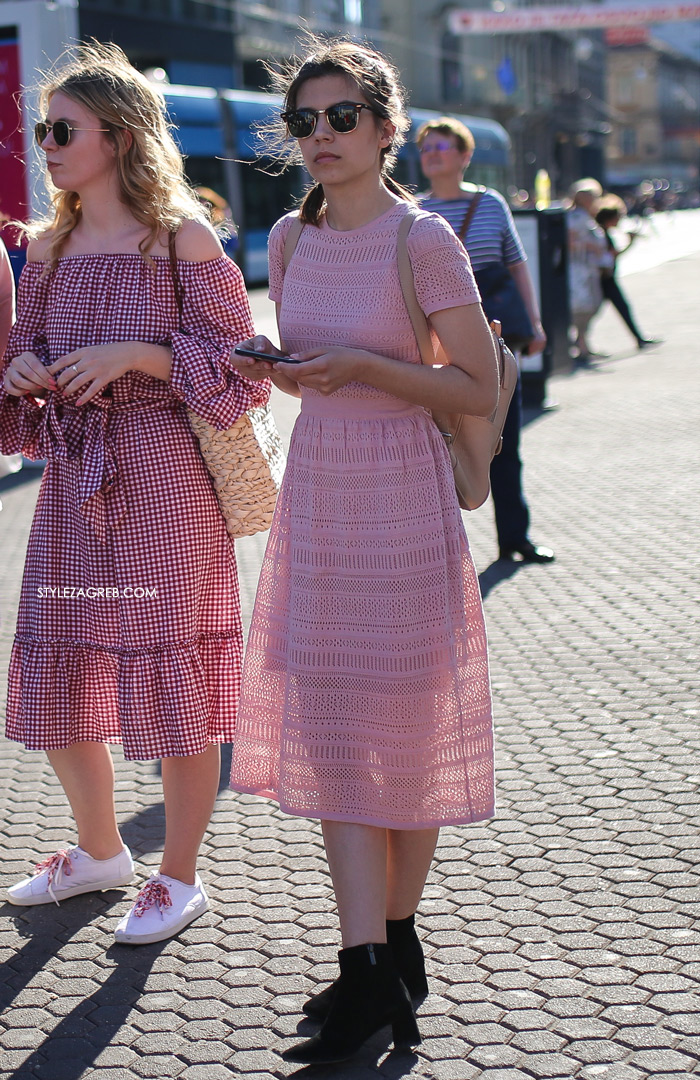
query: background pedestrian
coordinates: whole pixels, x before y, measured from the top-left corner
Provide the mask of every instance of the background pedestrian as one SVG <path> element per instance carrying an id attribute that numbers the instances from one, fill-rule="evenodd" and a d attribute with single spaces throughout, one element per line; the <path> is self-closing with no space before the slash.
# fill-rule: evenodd
<path id="1" fill-rule="evenodd" d="M 430 184 L 430 191 L 420 197 L 423 208 L 444 217 L 460 237 L 469 255 L 472 267 L 478 280 L 480 271 L 505 270 L 511 275 L 516 287 L 515 302 L 521 305 L 528 329 L 512 333 L 503 314 L 503 336 L 515 352 L 539 352 L 547 345 L 537 300 L 525 253 L 508 205 L 497 191 L 476 186 L 463 180 L 475 148 L 473 135 L 466 126 L 454 118 L 444 117 L 425 123 L 418 131 L 416 140 L 420 150 L 422 170 Z M 533 543 L 529 537 L 530 513 L 522 488 L 522 462 L 520 456 L 521 402 L 521 381 L 519 377 L 506 420 L 501 451 L 493 460 L 490 475 L 500 558 L 511 559 L 516 556 L 527 562 L 552 562 L 555 556 L 551 548 Z M 481 293 L 487 317 L 494 318 L 486 295 Z"/>
<path id="2" fill-rule="evenodd" d="M 601 285 L 603 297 L 611 302 L 620 315 L 634 337 L 639 350 L 661 342 L 657 339 L 645 337 L 638 327 L 628 302 L 620 286 L 616 276 L 617 262 L 619 256 L 629 249 L 637 238 L 637 232 L 628 232 L 628 243 L 623 247 L 618 247 L 610 230 L 616 230 L 626 212 L 625 202 L 616 195 L 606 194 L 598 202 L 595 209 L 595 220 L 604 233 L 608 250 L 611 260 L 611 266 L 603 268 L 601 272 Z"/>
<path id="3" fill-rule="evenodd" d="M 589 344 L 586 336 L 590 322 L 599 309 L 603 298 L 601 282 L 601 270 L 613 268 L 603 231 L 594 220 L 594 209 L 596 202 L 602 195 L 601 185 L 593 178 L 584 178 L 572 185 L 569 192 L 571 204 L 567 217 L 569 260 L 569 294 L 574 333 L 574 341 L 578 364 L 587 365 L 591 359 Z"/>

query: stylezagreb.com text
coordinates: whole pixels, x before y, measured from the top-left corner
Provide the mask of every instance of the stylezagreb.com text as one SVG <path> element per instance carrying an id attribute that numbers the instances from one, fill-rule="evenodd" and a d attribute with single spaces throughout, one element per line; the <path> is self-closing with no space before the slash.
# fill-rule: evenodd
<path id="1" fill-rule="evenodd" d="M 157 599 L 157 587 L 127 586 L 120 587 L 78 586 L 40 586 L 37 590 L 38 599 L 110 599 Z"/>

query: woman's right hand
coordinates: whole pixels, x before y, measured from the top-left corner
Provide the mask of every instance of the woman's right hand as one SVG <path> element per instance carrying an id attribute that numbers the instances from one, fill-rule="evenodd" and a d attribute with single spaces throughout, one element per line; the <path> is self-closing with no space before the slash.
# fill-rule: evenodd
<path id="1" fill-rule="evenodd" d="M 41 396 L 48 390 L 57 391 L 57 385 L 54 378 L 34 353 L 27 352 L 17 355 L 9 364 L 5 372 L 3 382 L 4 389 L 9 395 L 20 397 L 28 395 Z"/>
<path id="2" fill-rule="evenodd" d="M 269 379 L 274 370 L 271 362 L 238 355 L 233 349 L 230 353 L 230 364 L 248 379 L 258 381 Z M 259 352 L 281 357 L 283 353 L 264 335 L 256 335 L 255 337 L 238 343 L 241 347 Z"/>

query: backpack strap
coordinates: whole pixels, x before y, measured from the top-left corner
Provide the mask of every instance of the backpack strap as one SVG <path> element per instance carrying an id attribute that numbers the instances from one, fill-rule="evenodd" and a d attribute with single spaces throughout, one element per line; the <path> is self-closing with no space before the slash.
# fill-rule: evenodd
<path id="1" fill-rule="evenodd" d="M 433 366 L 437 363 L 446 363 L 447 359 L 441 345 L 436 356 L 433 347 L 428 321 L 418 302 L 415 287 L 414 277 L 407 246 L 408 236 L 418 213 L 411 208 L 399 226 L 397 241 L 397 256 L 399 275 L 403 296 L 419 348 L 422 364 Z M 494 329 L 493 323 L 489 323 L 497 354 L 500 383 L 502 387 L 505 374 L 504 343 Z"/>
<path id="2" fill-rule="evenodd" d="M 413 272 L 408 252 L 407 241 L 411 229 L 416 219 L 417 213 L 413 209 L 409 209 L 399 227 L 397 241 L 397 256 L 399 276 L 403 296 L 419 348 L 422 363 L 431 366 L 435 364 L 436 360 L 430 332 L 427 319 L 418 302 Z"/>
<path id="3" fill-rule="evenodd" d="M 295 218 L 292 223 L 285 239 L 283 254 L 283 260 L 284 270 L 286 271 L 297 246 L 299 239 L 304 228 L 304 222 L 299 218 Z"/>

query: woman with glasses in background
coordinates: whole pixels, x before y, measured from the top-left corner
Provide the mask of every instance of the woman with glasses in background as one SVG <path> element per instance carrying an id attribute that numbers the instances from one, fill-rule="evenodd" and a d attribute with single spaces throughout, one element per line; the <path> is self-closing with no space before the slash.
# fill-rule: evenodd
<path id="1" fill-rule="evenodd" d="M 168 129 L 162 99 L 116 46 L 80 46 L 74 59 L 47 77 L 41 98 L 46 118 L 36 125 L 36 138 L 46 159 L 53 213 L 34 225 L 19 291 L 18 316 L 6 351 L 0 405 L 1 450 L 47 459 L 29 543 L 10 673 L 6 734 L 31 749 L 44 749 L 69 801 L 77 826 L 77 841 L 39 863 L 34 874 L 12 886 L 6 895 L 14 905 L 39 905 L 128 884 L 134 876 L 133 860 L 121 837 L 115 814 L 113 764 L 108 744 L 122 742 L 126 759 L 161 759 L 166 821 L 165 849 L 160 866 L 116 928 L 117 941 L 138 945 L 171 937 L 208 908 L 207 896 L 196 870 L 197 855 L 219 788 L 219 744 L 232 738 L 240 679 L 242 632 L 234 550 L 187 416 L 186 405 L 220 428 L 231 425 L 249 406 L 266 401 L 270 387 L 244 379 L 229 363 L 230 346 L 253 332 L 241 271 L 226 257 L 194 194 L 184 182 L 182 160 Z M 175 271 L 185 292 L 181 312 L 175 299 Z"/>
<path id="2" fill-rule="evenodd" d="M 282 218 L 272 230 L 269 247 L 270 293 L 279 314 L 281 347 L 257 336 L 248 345 L 280 360 L 239 359 L 240 370 L 252 378 L 268 377 L 302 402 L 265 558 L 247 647 L 240 713 L 232 755 L 232 788 L 273 798 L 286 813 L 320 819 L 340 921 L 340 978 L 305 1004 L 304 1012 L 324 1022 L 318 1034 L 283 1054 L 292 1063 L 329 1063 L 346 1059 L 383 1025 L 392 1023 L 395 1044 L 419 1042 L 411 1000 L 427 993 L 423 953 L 413 924 L 441 826 L 483 820 L 493 814 L 492 726 L 485 634 L 478 583 L 458 507 L 449 455 L 428 408 L 447 408 L 484 416 L 498 400 L 496 355 L 467 258 L 449 226 L 439 216 L 422 213 L 389 174 L 409 125 L 395 70 L 378 54 L 354 41 L 317 42 L 308 56 L 277 78 L 286 103 L 279 126 L 268 134 L 266 153 L 305 163 L 314 181 L 299 211 Z M 450 361 L 445 367 L 423 366 L 400 286 L 397 259 L 398 228 L 413 213 L 408 246 L 419 301 Z"/>
<path id="3" fill-rule="evenodd" d="M 524 249 L 508 205 L 499 192 L 463 181 L 475 148 L 472 132 L 458 119 L 446 116 L 423 123 L 416 135 L 422 169 L 431 189 L 421 197 L 421 206 L 428 211 L 439 214 L 447 220 L 466 248 L 476 277 L 484 290 L 483 303 L 487 316 L 501 318 L 503 337 L 516 354 L 541 351 L 547 345 L 538 304 Z M 500 559 L 518 558 L 527 563 L 549 563 L 555 558 L 552 548 L 532 542 L 529 536 L 530 512 L 522 487 L 522 463 L 520 455 L 521 405 L 522 391 L 520 377 L 506 417 L 501 451 L 492 461 L 490 472 L 491 487 Z M 511 275 L 524 319 L 514 321 L 515 335 L 504 313 L 492 314 L 486 287 L 495 267 L 500 274 Z M 518 321 L 528 324 L 525 337 Z"/>

